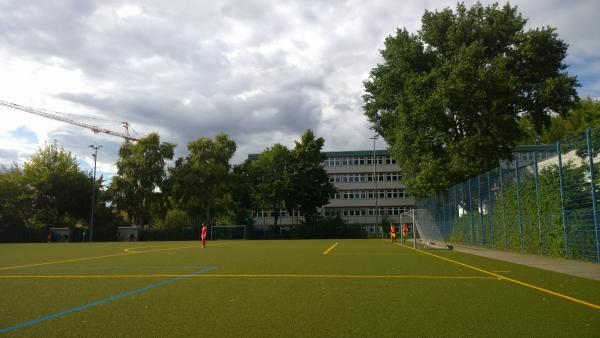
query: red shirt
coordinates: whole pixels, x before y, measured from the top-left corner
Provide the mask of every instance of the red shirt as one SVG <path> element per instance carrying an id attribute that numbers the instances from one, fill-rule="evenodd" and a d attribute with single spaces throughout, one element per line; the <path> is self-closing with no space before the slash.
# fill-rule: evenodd
<path id="1" fill-rule="evenodd" d="M 202 227 L 201 237 L 204 238 L 206 237 L 207 233 L 207 227 L 205 226 Z"/>
<path id="2" fill-rule="evenodd" d="M 390 225 L 390 233 L 395 234 L 396 231 L 395 226 Z"/>

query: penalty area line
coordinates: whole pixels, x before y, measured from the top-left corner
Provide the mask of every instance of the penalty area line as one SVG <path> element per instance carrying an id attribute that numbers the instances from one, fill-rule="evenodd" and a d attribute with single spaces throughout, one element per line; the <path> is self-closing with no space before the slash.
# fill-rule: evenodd
<path id="1" fill-rule="evenodd" d="M 600 309 L 600 305 L 595 304 L 553 291 L 534 285 L 514 279 L 501 275 L 473 266 L 428 252 L 412 248 L 403 244 L 399 244 L 412 250 L 416 250 L 424 254 L 428 255 L 456 264 L 490 275 L 498 278 L 504 280 L 543 292 L 577 303 L 596 309 Z"/>

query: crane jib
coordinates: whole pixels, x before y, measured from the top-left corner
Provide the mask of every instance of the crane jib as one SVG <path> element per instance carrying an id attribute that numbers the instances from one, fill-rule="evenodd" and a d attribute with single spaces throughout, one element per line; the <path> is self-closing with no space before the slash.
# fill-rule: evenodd
<path id="1" fill-rule="evenodd" d="M 95 133 L 103 133 L 124 138 L 125 140 L 132 141 L 139 141 L 139 138 L 131 137 L 129 134 L 128 128 L 129 124 L 127 122 L 123 122 L 125 133 L 122 133 L 81 122 L 70 119 L 46 112 L 40 109 L 24 106 L 6 101 L 0 100 L 0 105 L 17 110 L 26 112 L 40 116 L 56 120 L 92 130 Z"/>

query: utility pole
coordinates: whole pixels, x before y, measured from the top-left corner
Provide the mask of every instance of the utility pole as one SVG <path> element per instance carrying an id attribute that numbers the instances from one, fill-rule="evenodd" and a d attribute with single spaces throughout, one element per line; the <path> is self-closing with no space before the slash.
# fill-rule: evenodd
<path id="1" fill-rule="evenodd" d="M 376 228 L 375 227 L 376 230 L 378 225 L 379 220 L 378 195 L 378 181 L 377 172 L 376 151 L 376 140 L 378 139 L 378 135 L 376 134 L 372 137 L 369 138 L 373 140 L 373 179 L 375 183 L 375 189 L 374 193 L 375 197 L 375 216 L 376 216 L 375 220 L 376 220 L 375 224 Z"/>
<path id="2" fill-rule="evenodd" d="M 92 242 L 93 240 L 93 226 L 94 218 L 95 196 L 95 190 L 96 171 L 97 153 L 98 149 L 102 148 L 102 146 L 90 145 L 89 147 L 93 149 L 94 149 L 94 154 L 92 154 L 94 161 L 93 179 L 92 184 L 92 194 L 91 211 L 90 228 L 89 241 Z"/>

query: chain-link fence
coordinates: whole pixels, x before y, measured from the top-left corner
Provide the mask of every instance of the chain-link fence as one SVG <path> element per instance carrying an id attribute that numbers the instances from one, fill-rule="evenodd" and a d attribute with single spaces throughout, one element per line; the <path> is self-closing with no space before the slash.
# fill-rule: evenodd
<path id="1" fill-rule="evenodd" d="M 500 167 L 458 184 L 434 197 L 417 201 L 417 208 L 427 209 L 435 218 L 443 234 L 452 242 L 557 257 L 566 257 L 600 263 L 600 244 L 598 201 L 600 180 L 598 176 L 600 157 L 597 150 L 600 145 L 600 129 L 588 129 L 585 133 L 557 143 L 553 154 L 549 158 L 546 151 L 543 155 L 538 152 L 522 153 L 515 160 L 501 163 Z"/>

